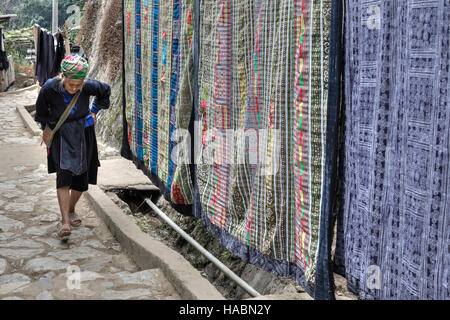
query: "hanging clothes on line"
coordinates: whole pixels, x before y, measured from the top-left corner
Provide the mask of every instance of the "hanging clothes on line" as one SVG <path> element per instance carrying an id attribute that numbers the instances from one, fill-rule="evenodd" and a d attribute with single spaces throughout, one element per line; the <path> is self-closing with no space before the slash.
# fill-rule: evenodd
<path id="1" fill-rule="evenodd" d="M 42 87 L 50 76 L 49 75 L 53 67 L 53 58 L 55 54 L 54 43 L 53 36 L 46 31 L 38 27 L 38 41 L 37 46 L 36 69 L 36 75 L 40 85 Z"/>
<path id="2" fill-rule="evenodd" d="M 46 30 L 37 26 L 36 29 L 37 37 L 36 60 L 36 69 L 35 74 L 39 82 L 40 86 L 43 86 L 47 80 L 57 75 L 59 71 L 60 64 L 65 55 L 66 52 L 64 44 L 64 38 L 62 34 L 58 32 L 54 36 Z M 55 41 L 56 43 L 56 49 L 55 46 Z"/>
<path id="3" fill-rule="evenodd" d="M 61 33 L 57 33 L 55 37 L 57 42 L 53 64 L 53 68 L 51 73 L 51 77 L 52 77 L 56 76 L 59 72 L 61 64 L 61 62 L 64 58 L 66 54 L 65 44 L 63 35 Z"/>
<path id="4" fill-rule="evenodd" d="M 6 70 L 9 68 L 9 64 L 7 55 L 5 50 L 4 39 L 3 31 L 0 27 L 0 71 L 2 70 Z"/>

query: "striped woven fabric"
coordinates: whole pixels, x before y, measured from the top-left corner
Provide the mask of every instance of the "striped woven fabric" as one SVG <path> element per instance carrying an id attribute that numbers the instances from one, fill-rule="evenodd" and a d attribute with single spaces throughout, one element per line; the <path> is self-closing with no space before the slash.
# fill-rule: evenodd
<path id="1" fill-rule="evenodd" d="M 124 122 L 125 136 L 121 153 L 130 159 L 150 177 L 176 209 L 185 214 L 190 212 L 199 218 L 227 248 L 242 258 L 275 274 L 293 278 L 317 299 L 333 299 L 334 295 L 329 263 L 331 226 L 330 217 L 332 198 L 331 174 L 327 174 L 335 157 L 333 151 L 339 95 L 338 71 L 341 17 L 339 0 L 283 0 L 279 1 L 253 0 L 124 0 Z M 190 133 L 195 166 L 190 165 L 190 145 L 184 142 Z M 329 59 L 329 50 L 334 50 L 333 59 Z"/>
<path id="2" fill-rule="evenodd" d="M 123 0 L 124 13 L 123 18 L 125 27 L 123 31 L 124 43 L 124 89 L 126 138 L 123 142 L 130 148 L 125 153 L 128 158 L 132 158 L 138 167 L 142 169 L 161 190 L 166 198 L 177 208 L 188 215 L 191 211 L 190 206 L 193 200 L 193 188 L 191 176 L 189 137 L 189 128 L 192 110 L 192 74 L 193 70 L 192 49 L 192 0 L 169 0 L 165 1 L 153 0 Z"/>
<path id="3" fill-rule="evenodd" d="M 450 299 L 450 195 L 449 146 L 450 108 L 449 104 L 450 24 L 450 4 L 449 0 L 423 1 L 376 1 L 346 0 L 348 10 L 346 18 L 346 123 L 341 211 L 335 260 L 336 264 L 346 276 L 350 289 L 364 299 Z"/>
<path id="4" fill-rule="evenodd" d="M 324 179 L 327 136 L 327 125 L 337 125 L 327 121 L 329 86 L 329 55 L 332 0 L 269 1 L 263 0 L 201 0 L 199 8 L 199 26 L 198 98 L 196 102 L 197 138 L 195 184 L 197 188 L 195 210 L 201 213 L 203 221 L 223 244 L 240 257 L 273 273 L 293 278 L 315 297 L 328 299 L 333 297 L 331 280 L 326 262 L 330 249 L 327 242 L 330 226 L 328 221 L 329 209 L 322 210 L 329 188 Z M 333 114 L 338 106 L 333 100 Z M 321 289 L 315 290 L 319 281 Z M 321 264 L 318 272 L 319 259 Z"/>

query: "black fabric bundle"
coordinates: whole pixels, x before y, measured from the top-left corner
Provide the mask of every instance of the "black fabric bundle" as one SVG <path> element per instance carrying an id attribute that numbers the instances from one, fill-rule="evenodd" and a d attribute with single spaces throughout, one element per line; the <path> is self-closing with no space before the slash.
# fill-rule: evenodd
<path id="1" fill-rule="evenodd" d="M 9 68 L 9 64 L 6 52 L 4 49 L 4 41 L 2 29 L 0 29 L 0 71 L 5 70 L 6 70 Z"/>
<path id="2" fill-rule="evenodd" d="M 54 38 L 54 36 L 50 33 L 38 27 L 38 38 L 36 58 L 36 70 L 35 75 L 36 75 L 40 85 L 43 86 L 47 80 L 55 76 L 59 73 L 59 70 L 61 62 L 65 56 L 65 50 L 64 39 L 61 33 L 57 33 Z M 55 37 L 57 44 L 55 50 Z"/>
<path id="3" fill-rule="evenodd" d="M 60 72 L 60 68 L 61 62 L 64 58 L 66 53 L 64 39 L 63 35 L 61 33 L 57 33 L 55 37 L 57 42 L 54 59 L 53 62 L 53 68 L 50 77 L 52 77 L 56 76 Z"/>

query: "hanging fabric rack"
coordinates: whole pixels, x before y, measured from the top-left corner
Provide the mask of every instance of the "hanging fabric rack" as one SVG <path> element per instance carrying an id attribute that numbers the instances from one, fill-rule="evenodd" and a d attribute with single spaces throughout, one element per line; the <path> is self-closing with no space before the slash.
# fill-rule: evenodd
<path id="1" fill-rule="evenodd" d="M 68 22 L 66 21 L 63 29 L 58 28 L 58 32 L 57 33 L 53 33 L 46 29 L 36 24 L 33 25 L 34 45 L 36 55 L 37 55 L 38 49 L 38 32 L 39 28 L 40 30 L 48 33 L 53 35 L 54 36 L 58 33 L 62 34 L 62 35 L 64 39 L 65 49 L 66 55 L 69 55 L 71 51 L 70 50 L 70 43 L 68 31 L 69 31 L 68 26 Z M 40 90 L 41 86 L 38 81 L 37 86 L 38 84 L 38 90 Z M 37 62 L 34 67 L 37 68 Z"/>

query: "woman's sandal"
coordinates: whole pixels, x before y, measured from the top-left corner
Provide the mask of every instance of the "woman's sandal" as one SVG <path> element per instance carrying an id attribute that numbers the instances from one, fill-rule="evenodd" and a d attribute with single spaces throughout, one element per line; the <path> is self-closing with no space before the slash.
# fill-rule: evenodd
<path id="1" fill-rule="evenodd" d="M 82 222 L 80 217 L 74 212 L 70 212 L 69 214 L 70 222 L 71 226 L 74 227 L 78 227 L 80 226 Z"/>
<path id="2" fill-rule="evenodd" d="M 69 236 L 71 233 L 70 225 L 68 224 L 61 224 L 61 225 L 58 231 L 58 237 L 61 239 L 63 239 Z"/>

